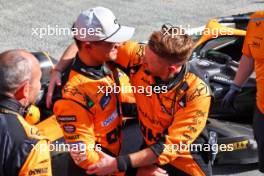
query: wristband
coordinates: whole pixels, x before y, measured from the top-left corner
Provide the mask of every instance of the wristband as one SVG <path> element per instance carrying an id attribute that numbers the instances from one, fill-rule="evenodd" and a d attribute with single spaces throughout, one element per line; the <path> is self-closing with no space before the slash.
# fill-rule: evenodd
<path id="1" fill-rule="evenodd" d="M 159 157 L 164 150 L 164 141 L 160 140 L 158 142 L 151 145 L 150 148 L 157 157 Z"/>
<path id="2" fill-rule="evenodd" d="M 239 86 L 233 83 L 232 83 L 230 87 L 230 89 L 235 91 L 240 92 L 242 91 L 242 88 Z"/>
<path id="3" fill-rule="evenodd" d="M 126 155 L 124 156 L 119 156 L 116 158 L 117 162 L 117 165 L 119 172 L 123 172 L 127 170 L 128 168 L 132 168 L 131 160 L 129 156 L 130 155 Z"/>

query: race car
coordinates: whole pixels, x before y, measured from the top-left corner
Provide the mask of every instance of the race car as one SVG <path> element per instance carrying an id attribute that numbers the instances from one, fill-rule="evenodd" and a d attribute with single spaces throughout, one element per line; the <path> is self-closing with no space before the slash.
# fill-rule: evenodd
<path id="1" fill-rule="evenodd" d="M 258 161 L 257 152 L 257 145 L 253 135 L 253 131 L 251 125 L 255 103 L 255 96 L 256 90 L 255 75 L 253 74 L 244 86 L 242 90 L 236 98 L 233 106 L 223 107 L 221 102 L 230 85 L 234 79 L 238 67 L 238 63 L 242 53 L 243 40 L 246 34 L 246 27 L 251 13 L 243 14 L 213 19 L 208 22 L 207 25 L 202 27 L 197 30 L 188 31 L 196 42 L 195 49 L 189 61 L 189 63 L 211 87 L 213 94 L 213 99 L 208 122 L 206 127 L 210 135 L 208 141 L 211 144 L 218 144 L 218 146 L 231 146 L 232 150 L 222 150 L 218 147 L 218 153 L 212 156 L 215 165 L 224 164 L 242 164 L 255 163 Z M 45 106 L 45 99 L 49 80 L 50 72 L 56 62 L 57 61 L 47 54 L 43 52 L 33 52 L 40 62 L 43 74 L 42 79 L 42 96 L 37 105 L 40 109 L 42 116 L 37 126 L 54 142 L 64 142 L 60 128 L 56 121 L 56 118 L 52 115 L 52 111 Z M 60 160 L 64 160 L 69 156 L 63 156 L 61 152 L 53 152 L 54 160 L 58 161 L 58 165 L 54 166 L 56 172 L 61 173 L 63 169 L 57 169 L 66 167 L 66 165 L 62 166 Z M 123 131 L 139 128 L 133 123 L 135 119 L 131 118 L 125 118 Z M 129 144 L 125 146 L 124 151 L 131 151 Z M 137 140 L 139 138 L 131 137 L 129 143 L 134 143 L 131 140 Z M 129 142 L 124 137 L 124 144 Z M 133 134 L 140 135 L 138 133 Z"/>
<path id="2" fill-rule="evenodd" d="M 234 147 L 232 151 L 219 152 L 216 157 L 215 164 L 244 164 L 257 162 L 257 145 L 253 135 L 253 131 L 251 127 L 252 120 L 255 104 L 256 85 L 255 78 L 255 74 L 251 75 L 247 82 L 243 85 L 243 89 L 235 99 L 233 106 L 222 106 L 221 103 L 224 96 L 227 92 L 231 83 L 233 82 L 238 66 L 239 61 L 242 54 L 242 49 L 244 38 L 246 34 L 246 28 L 251 13 L 237 15 L 213 19 L 208 22 L 202 35 L 193 35 L 197 40 L 195 49 L 190 60 L 190 64 L 194 66 L 205 80 L 208 82 L 213 92 L 214 98 L 210 112 L 207 126 L 208 130 L 216 132 L 217 136 L 217 143 L 220 144 L 233 145 Z"/>

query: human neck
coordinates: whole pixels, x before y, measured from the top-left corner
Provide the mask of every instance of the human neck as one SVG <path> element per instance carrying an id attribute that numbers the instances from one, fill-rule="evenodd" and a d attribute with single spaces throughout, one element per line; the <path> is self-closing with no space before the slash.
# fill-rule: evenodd
<path id="1" fill-rule="evenodd" d="M 80 59 L 85 65 L 90 66 L 99 66 L 103 64 L 102 62 L 98 61 L 90 56 L 89 54 L 81 52 L 78 52 L 78 55 Z"/>
<path id="2" fill-rule="evenodd" d="M 163 82 L 168 82 L 172 79 L 176 77 L 176 75 L 180 73 L 182 68 L 182 66 L 181 66 L 177 68 L 178 69 L 173 71 L 175 72 L 170 73 L 168 76 L 164 77 L 160 77 Z"/>
<path id="3" fill-rule="evenodd" d="M 24 98 L 20 100 L 16 100 L 24 107 L 28 106 L 28 100 L 27 100 Z"/>

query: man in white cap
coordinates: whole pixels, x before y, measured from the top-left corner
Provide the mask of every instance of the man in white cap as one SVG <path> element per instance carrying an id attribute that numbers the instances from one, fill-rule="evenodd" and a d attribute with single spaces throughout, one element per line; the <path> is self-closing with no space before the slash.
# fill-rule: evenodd
<path id="1" fill-rule="evenodd" d="M 118 72 L 116 68 L 106 63 L 106 62 L 116 58 L 117 50 L 116 46 L 121 42 L 129 40 L 132 36 L 134 32 L 134 28 L 123 26 L 120 25 L 114 15 L 109 9 L 101 7 L 95 7 L 81 13 L 78 17 L 73 26 L 74 40 L 78 48 L 78 52 L 71 64 L 64 73 L 63 78 L 66 80 L 62 83 L 61 98 L 56 101 L 53 109 L 59 123 L 63 131 L 66 142 L 72 146 L 72 149 L 77 146 L 78 150 L 72 150 L 70 153 L 75 163 L 83 169 L 87 169 L 89 165 L 96 163 L 101 158 L 97 150 L 102 150 L 112 156 L 118 156 L 121 144 L 121 130 L 122 116 L 119 109 L 121 97 L 113 93 L 108 94 L 104 92 L 106 87 L 114 85 L 118 78 Z M 54 73 L 58 72 L 62 68 L 56 67 Z M 49 99 L 53 95 L 49 95 Z M 48 107 L 51 104 L 47 103 Z"/>

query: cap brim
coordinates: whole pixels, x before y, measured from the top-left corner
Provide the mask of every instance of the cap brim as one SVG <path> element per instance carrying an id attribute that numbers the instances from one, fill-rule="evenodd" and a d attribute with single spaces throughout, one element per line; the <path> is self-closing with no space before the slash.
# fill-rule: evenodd
<path id="1" fill-rule="evenodd" d="M 135 29 L 136 28 L 125 26 L 121 26 L 120 28 L 114 35 L 104 41 L 111 42 L 123 42 L 127 41 L 131 39 L 134 33 Z"/>

